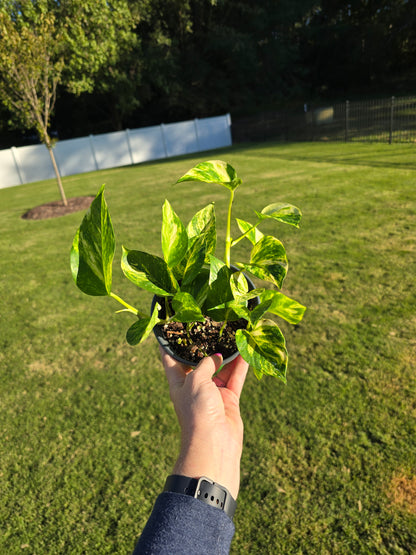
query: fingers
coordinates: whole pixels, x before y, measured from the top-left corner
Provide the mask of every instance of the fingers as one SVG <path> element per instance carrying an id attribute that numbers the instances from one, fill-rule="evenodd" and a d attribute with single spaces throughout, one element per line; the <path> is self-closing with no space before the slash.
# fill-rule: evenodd
<path id="1" fill-rule="evenodd" d="M 168 383 L 170 388 L 177 385 L 183 384 L 186 376 L 187 372 L 189 372 L 189 368 L 182 364 L 178 362 L 172 357 L 160 346 L 159 347 L 160 354 Z"/>
<path id="2" fill-rule="evenodd" d="M 159 349 L 162 361 L 169 386 L 180 384 L 183 384 L 187 375 L 192 375 L 192 380 L 205 381 L 209 381 L 222 364 L 222 355 L 211 355 L 213 356 L 203 358 L 195 368 L 191 368 L 177 361 L 171 356 L 159 345 Z"/>
<path id="3" fill-rule="evenodd" d="M 224 382 L 216 376 L 214 376 L 212 380 L 215 384 L 217 387 L 221 387 L 223 388 L 227 387 L 226 383 Z"/>
<path id="4" fill-rule="evenodd" d="M 183 385 L 187 374 L 193 381 L 204 382 L 213 380 L 217 387 L 225 387 L 231 391 L 239 398 L 241 394 L 245 381 L 249 365 L 240 355 L 228 364 L 213 378 L 212 377 L 218 370 L 222 364 L 223 360 L 221 355 L 214 355 L 203 358 L 199 364 L 194 369 L 190 368 L 174 359 L 159 345 L 160 353 L 165 372 L 170 389 Z"/>
<path id="5" fill-rule="evenodd" d="M 215 378 L 226 385 L 227 389 L 231 390 L 238 398 L 240 397 L 246 378 L 249 365 L 239 354 L 235 359 L 226 365 L 219 373 Z"/>
<path id="6" fill-rule="evenodd" d="M 193 379 L 200 381 L 211 381 L 212 377 L 217 371 L 220 367 L 222 363 L 223 359 L 221 355 L 212 355 L 204 358 L 199 363 L 194 370 L 191 375 Z"/>

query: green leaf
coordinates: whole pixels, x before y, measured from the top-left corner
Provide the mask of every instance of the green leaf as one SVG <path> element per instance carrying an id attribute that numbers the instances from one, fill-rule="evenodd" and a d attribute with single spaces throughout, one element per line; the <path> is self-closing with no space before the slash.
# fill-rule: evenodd
<path id="1" fill-rule="evenodd" d="M 239 267 L 246 272 L 250 273 L 254 276 L 265 281 L 269 281 L 278 287 L 281 287 L 285 276 L 287 271 L 284 266 L 278 264 L 270 265 L 266 266 L 262 264 L 254 265 L 256 264 L 248 264 L 238 263 Z"/>
<path id="2" fill-rule="evenodd" d="M 218 273 L 221 269 L 225 267 L 226 265 L 223 261 L 212 255 L 210 255 L 209 258 L 210 270 L 209 268 L 210 273 L 209 278 L 209 284 L 211 285 L 217 278 Z"/>
<path id="3" fill-rule="evenodd" d="M 288 297 L 279 291 L 271 290 L 265 290 L 259 295 L 261 303 L 271 301 L 271 303 L 268 312 L 277 315 L 292 324 L 298 324 L 302 319 L 307 307 L 305 307 L 296 301 Z"/>
<path id="4" fill-rule="evenodd" d="M 105 296 L 110 294 L 112 282 L 112 265 L 115 249 L 115 243 L 113 227 L 104 196 L 104 185 L 100 190 L 83 219 L 73 241 L 70 258 L 72 276 L 79 289 L 87 294 L 95 296 Z"/>
<path id="5" fill-rule="evenodd" d="M 254 330 L 238 329 L 236 333 L 236 341 L 238 349 L 243 358 L 251 365 L 257 378 L 260 379 L 264 375 L 276 376 L 286 383 L 286 374 L 288 358 L 284 337 L 278 327 L 273 325 L 264 325 L 256 327 Z"/>
<path id="6" fill-rule="evenodd" d="M 251 253 L 250 264 L 237 263 L 238 267 L 248 272 L 261 279 L 271 282 L 280 288 L 287 273 L 288 264 L 285 249 L 281 242 L 277 239 L 271 236 L 263 236 L 253 247 Z"/>
<path id="7" fill-rule="evenodd" d="M 201 234 L 193 240 L 183 261 L 184 265 L 182 272 L 182 286 L 185 286 L 191 283 L 197 276 L 200 272 L 204 264 L 206 252 L 206 238 L 205 234 Z"/>
<path id="8" fill-rule="evenodd" d="M 248 292 L 248 283 L 246 278 L 243 272 L 235 272 L 231 275 L 230 284 L 231 289 L 234 299 L 235 299 L 244 295 Z"/>
<path id="9" fill-rule="evenodd" d="M 213 202 L 196 213 L 188 224 L 187 229 L 190 245 L 192 245 L 194 240 L 201 234 L 205 234 L 205 262 L 209 264 L 209 255 L 214 254 L 216 247 L 216 225 L 214 205 Z"/>
<path id="10" fill-rule="evenodd" d="M 173 297 L 172 302 L 172 307 L 175 313 L 173 320 L 181 322 L 194 322 L 198 321 L 203 322 L 205 319 L 203 314 L 195 299 L 189 293 L 183 292 L 179 292 Z"/>
<path id="11" fill-rule="evenodd" d="M 204 162 L 197 165 L 186 173 L 185 175 L 178 179 L 176 183 L 180 183 L 186 181 L 196 181 L 208 183 L 217 183 L 222 185 L 231 190 L 235 190 L 242 182 L 237 176 L 235 169 L 229 164 L 220 160 L 214 160 L 210 161 Z"/>
<path id="12" fill-rule="evenodd" d="M 246 236 L 249 241 L 254 245 L 263 237 L 263 233 L 256 228 L 252 227 L 254 226 L 248 222 L 244 221 L 245 220 L 236 219 L 236 221 L 240 230 L 243 234 L 247 234 Z"/>
<path id="13" fill-rule="evenodd" d="M 301 212 L 296 206 L 289 204 L 283 204 L 275 203 L 267 206 L 263 209 L 261 213 L 256 212 L 257 216 L 261 219 L 270 218 L 293 226 L 298 227 L 302 216 Z"/>
<path id="14" fill-rule="evenodd" d="M 229 310 L 224 303 L 233 300 L 233 295 L 231 290 L 230 281 L 232 272 L 223 262 L 221 267 L 211 266 L 213 273 L 210 277 L 210 283 L 208 292 L 203 311 L 216 321 L 222 321 L 226 319 L 236 319 L 230 314 L 228 314 Z M 219 310 L 213 309 L 218 305 L 222 305 L 223 303 L 225 308 Z M 211 260 L 220 261 L 211 256 Z"/>
<path id="15" fill-rule="evenodd" d="M 255 288 L 245 293 L 237 294 L 235 298 L 236 302 L 243 304 L 254 298 L 259 296 L 266 289 L 262 288 Z"/>
<path id="16" fill-rule="evenodd" d="M 128 250 L 123 247 L 121 266 L 126 277 L 136 285 L 154 294 L 162 296 L 169 296 L 174 294 L 178 291 L 179 287 L 175 279 L 169 271 L 166 263 L 162 258 L 140 251 Z"/>
<path id="17" fill-rule="evenodd" d="M 186 286 L 196 279 L 204 264 L 204 262 L 209 260 L 210 253 L 215 249 L 216 241 L 215 213 L 212 205 L 208 205 L 194 216 L 189 224 L 187 229 L 188 237 L 188 249 L 180 263 L 172 269 L 177 280 L 181 282 L 182 287 Z"/>
<path id="18" fill-rule="evenodd" d="M 151 317 L 147 318 L 142 318 L 136 321 L 128 330 L 126 334 L 127 342 L 131 345 L 136 345 L 142 342 L 149 336 L 153 329 L 155 325 L 159 322 L 158 313 L 161 307 L 158 303 L 156 303 L 152 313 Z"/>
<path id="19" fill-rule="evenodd" d="M 249 320 L 254 327 L 263 317 L 270 309 L 270 307 L 272 304 L 272 299 L 268 299 L 264 300 L 261 300 L 259 304 L 249 313 Z"/>
<path id="20" fill-rule="evenodd" d="M 266 312 L 277 315 L 292 324 L 297 324 L 301 321 L 306 308 L 295 300 L 291 299 L 282 293 L 276 290 L 259 288 L 260 289 L 254 289 L 240 296 L 235 296 L 234 301 L 227 302 L 227 306 L 235 311 L 252 323 L 253 325 L 261 319 Z M 254 297 L 259 297 L 260 303 L 250 312 L 246 307 L 248 301 Z M 225 308 L 221 305 L 213 308 Z"/>
<path id="21" fill-rule="evenodd" d="M 258 296 L 265 289 L 253 289 L 253 290 L 244 292 L 244 287 L 236 286 L 235 281 L 239 281 L 239 277 L 235 277 L 240 273 L 233 273 L 230 280 L 230 285 L 234 299 L 227 301 L 224 303 L 220 303 L 212 308 L 211 310 L 220 310 L 224 311 L 228 310 L 228 315 L 232 315 L 226 319 L 233 319 L 244 318 L 248 321 L 252 321 L 250 316 L 251 312 L 247 305 L 248 301 Z M 247 289 L 249 288 L 246 279 Z"/>
<path id="22" fill-rule="evenodd" d="M 224 303 L 213 308 L 212 311 L 224 311 L 224 317 L 219 321 L 226 320 L 236 320 L 242 318 L 250 322 L 250 311 L 247 306 L 239 301 L 234 300 Z"/>
<path id="23" fill-rule="evenodd" d="M 179 218 L 172 208 L 169 202 L 166 199 L 163 206 L 162 240 L 162 248 L 165 261 L 170 268 L 177 266 L 183 258 L 188 248 L 188 235 L 184 226 Z"/>
<path id="24" fill-rule="evenodd" d="M 208 293 L 209 287 L 209 270 L 206 268 L 202 268 L 195 278 L 189 283 L 181 284 L 181 291 L 189 293 L 196 300 L 197 304 L 201 307 L 205 300 Z"/>

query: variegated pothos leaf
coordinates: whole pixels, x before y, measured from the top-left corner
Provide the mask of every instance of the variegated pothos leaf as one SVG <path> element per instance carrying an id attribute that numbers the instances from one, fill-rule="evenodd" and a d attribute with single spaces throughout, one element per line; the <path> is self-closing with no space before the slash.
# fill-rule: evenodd
<path id="1" fill-rule="evenodd" d="M 204 162 L 197 165 L 180 178 L 175 183 L 179 183 L 187 181 L 198 181 L 208 183 L 218 183 L 233 191 L 241 184 L 241 179 L 238 178 L 235 169 L 229 164 L 220 160 L 213 160 Z"/>
<path id="2" fill-rule="evenodd" d="M 115 243 L 114 232 L 109 211 L 104 196 L 104 185 L 103 185 L 85 215 L 73 241 L 70 257 L 72 276 L 78 288 L 85 293 L 94 296 L 105 296 L 111 294 L 112 278 L 112 265 L 115 249 Z"/>

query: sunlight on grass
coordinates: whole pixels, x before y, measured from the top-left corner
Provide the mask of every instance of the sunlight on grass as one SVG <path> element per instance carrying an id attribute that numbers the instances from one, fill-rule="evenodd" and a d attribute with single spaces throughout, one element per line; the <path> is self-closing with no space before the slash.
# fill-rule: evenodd
<path id="1" fill-rule="evenodd" d="M 227 192 L 199 183 L 172 185 L 181 174 L 200 161 L 217 158 L 230 162 L 243 180 L 234 211 L 243 219 L 252 220 L 253 209 L 281 200 L 300 206 L 304 216 L 299 230 L 266 222 L 265 231 L 277 235 L 287 247 L 290 269 L 282 291 L 308 307 L 301 326 L 282 325 L 290 355 L 287 387 L 277 379 L 265 378 L 260 382 L 250 373 L 241 401 L 246 433 L 242 465 L 242 481 L 232 553 L 272 554 L 307 553 L 410 553 L 416 550 L 416 517 L 407 493 L 413 492 L 416 469 L 416 417 L 414 363 L 416 357 L 415 274 L 416 165 L 413 145 L 347 144 L 268 144 L 235 147 L 207 154 L 65 178 L 66 196 L 95 195 L 103 182 L 118 241 L 114 266 L 114 291 L 146 312 L 151 298 L 124 279 L 119 266 L 122 245 L 161 255 L 160 234 L 163 201 L 167 197 L 184 222 L 208 202 L 215 201 L 219 230 L 224 228 Z M 1 394 L 0 429 L 1 553 L 130 553 L 175 459 L 178 446 L 178 428 L 153 336 L 137 349 L 127 345 L 124 336 L 132 315 L 115 313 L 119 306 L 110 299 L 92 299 L 79 292 L 71 280 L 68 252 L 83 212 L 52 220 L 26 222 L 19 217 L 29 208 L 58 198 L 56 183 L 50 181 L 0 190 L 1 306 L 0 333 Z M 222 242 L 216 251 L 222 256 Z"/>

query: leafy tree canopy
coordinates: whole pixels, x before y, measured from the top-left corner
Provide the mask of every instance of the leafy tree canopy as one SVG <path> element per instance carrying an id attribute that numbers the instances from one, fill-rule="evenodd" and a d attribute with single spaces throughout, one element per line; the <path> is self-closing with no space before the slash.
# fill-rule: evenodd
<path id="1" fill-rule="evenodd" d="M 35 128 L 41 140 L 48 147 L 55 170 L 64 204 L 66 200 L 53 154 L 48 129 L 51 115 L 55 105 L 58 85 L 62 85 L 75 94 L 93 90 L 95 81 L 100 71 L 107 72 L 107 85 L 111 80 L 111 71 L 117 76 L 117 62 L 123 53 L 137 44 L 139 38 L 133 31 L 139 15 L 130 9 L 127 0 L 115 0 L 111 3 L 104 0 L 68 0 L 61 2 L 54 0 L 0 0 L 0 99 L 25 128 Z"/>
<path id="2" fill-rule="evenodd" d="M 416 43 L 414 30 L 416 23 L 416 3 L 408 0 L 354 0 L 347 3 L 339 0 L 221 0 L 24 0 L 0 0 L 0 9 L 18 29 L 26 21 L 28 34 L 36 29 L 41 20 L 46 28 L 44 40 L 40 31 L 36 31 L 37 47 L 26 49 L 34 54 L 42 47 L 49 54 L 49 78 L 53 94 L 55 80 L 58 93 L 57 122 L 61 136 L 67 137 L 195 117 L 204 117 L 228 111 L 235 115 L 295 102 L 360 94 L 409 94 L 416 83 Z M 9 55 L 13 48 L 9 40 L 9 47 L 0 46 Z M 18 62 L 16 56 L 9 64 L 9 68 Z M 45 82 L 45 75 L 38 82 Z"/>

